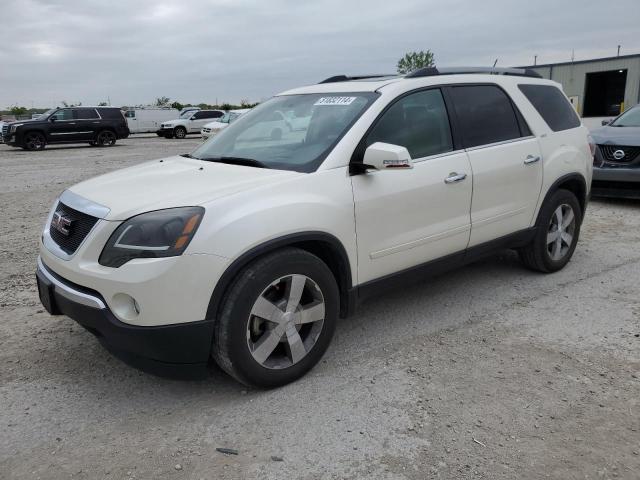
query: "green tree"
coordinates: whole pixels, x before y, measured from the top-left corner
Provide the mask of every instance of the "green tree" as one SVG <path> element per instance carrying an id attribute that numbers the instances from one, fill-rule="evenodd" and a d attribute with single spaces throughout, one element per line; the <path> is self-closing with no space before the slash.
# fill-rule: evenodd
<path id="1" fill-rule="evenodd" d="M 100 102 L 99 101 L 98 106 L 108 106 L 107 102 L 102 101 L 104 102 Z"/>
<path id="2" fill-rule="evenodd" d="M 27 113 L 27 109 L 28 108 L 15 105 L 15 106 L 10 107 L 10 109 L 9 109 L 11 113 L 12 114 L 16 116 L 21 115 L 23 115 Z"/>
<path id="3" fill-rule="evenodd" d="M 407 53 L 397 62 L 397 72 L 402 75 L 404 75 L 421 68 L 430 67 L 435 67 L 434 54 L 429 50 L 426 51 L 412 52 Z"/>
<path id="4" fill-rule="evenodd" d="M 156 106 L 165 106 L 169 104 L 170 102 L 170 98 L 168 97 L 163 96 L 161 97 L 156 98 L 155 105 Z"/>
<path id="5" fill-rule="evenodd" d="M 179 101 L 173 101 L 175 102 L 171 103 L 171 107 L 178 110 L 182 110 L 183 107 L 184 109 L 184 105 L 178 102 Z"/>

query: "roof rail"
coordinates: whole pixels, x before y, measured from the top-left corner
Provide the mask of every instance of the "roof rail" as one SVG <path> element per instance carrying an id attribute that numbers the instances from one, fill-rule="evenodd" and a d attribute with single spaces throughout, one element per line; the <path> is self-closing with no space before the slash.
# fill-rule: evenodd
<path id="1" fill-rule="evenodd" d="M 452 67 L 446 68 L 427 67 L 413 71 L 404 77 L 406 78 L 412 78 L 442 75 L 467 74 L 487 74 L 502 75 L 521 76 L 537 78 L 543 78 L 540 74 L 533 70 L 528 68 L 507 68 L 485 67 Z"/>
<path id="2" fill-rule="evenodd" d="M 333 76 L 325 79 L 319 82 L 319 84 L 340 82 L 358 80 L 380 78 L 393 76 L 397 76 L 397 74 L 373 74 L 369 75 L 358 75 L 354 76 L 340 75 Z"/>

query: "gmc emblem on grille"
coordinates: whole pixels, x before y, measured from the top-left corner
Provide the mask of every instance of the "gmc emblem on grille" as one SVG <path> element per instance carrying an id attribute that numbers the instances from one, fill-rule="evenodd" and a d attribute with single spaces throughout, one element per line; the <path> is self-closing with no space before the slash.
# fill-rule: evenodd
<path id="1" fill-rule="evenodd" d="M 73 220 L 67 216 L 61 211 L 56 211 L 53 216 L 50 226 L 65 236 L 69 236 Z"/>
<path id="2" fill-rule="evenodd" d="M 614 159 L 618 160 L 622 160 L 625 156 L 625 152 L 624 151 L 619 149 L 620 150 L 616 150 L 613 154 Z"/>

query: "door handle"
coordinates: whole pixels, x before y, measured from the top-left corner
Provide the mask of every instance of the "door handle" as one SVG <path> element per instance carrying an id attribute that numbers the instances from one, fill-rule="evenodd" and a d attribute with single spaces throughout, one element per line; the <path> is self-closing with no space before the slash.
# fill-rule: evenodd
<path id="1" fill-rule="evenodd" d="M 449 174 L 449 176 L 444 179 L 445 184 L 450 184 L 462 181 L 468 176 L 464 173 L 460 173 L 460 174 L 453 172 Z"/>
<path id="2" fill-rule="evenodd" d="M 539 161 L 540 161 L 541 157 L 540 156 L 536 156 L 528 155 L 524 161 L 525 166 L 526 165 L 533 164 Z"/>

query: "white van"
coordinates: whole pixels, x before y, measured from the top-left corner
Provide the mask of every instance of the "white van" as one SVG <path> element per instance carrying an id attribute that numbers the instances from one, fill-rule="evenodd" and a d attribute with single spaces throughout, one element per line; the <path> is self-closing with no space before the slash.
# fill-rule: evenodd
<path id="1" fill-rule="evenodd" d="M 155 132 L 159 129 L 162 122 L 176 118 L 180 112 L 176 109 L 170 108 L 136 108 L 125 111 L 125 117 L 127 121 L 130 133 L 142 133 Z"/>

